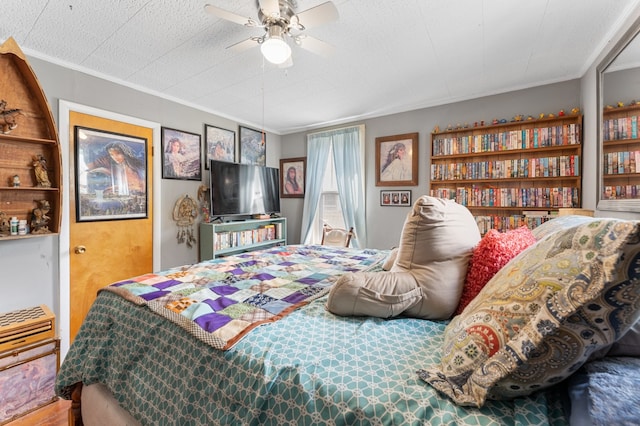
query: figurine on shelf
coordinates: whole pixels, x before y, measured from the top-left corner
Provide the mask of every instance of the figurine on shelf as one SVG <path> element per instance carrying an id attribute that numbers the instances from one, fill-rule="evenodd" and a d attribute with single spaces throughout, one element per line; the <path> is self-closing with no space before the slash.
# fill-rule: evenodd
<path id="1" fill-rule="evenodd" d="M 31 234 L 45 234 L 51 232 L 48 227 L 49 222 L 50 218 L 48 214 L 50 210 L 50 205 L 49 201 L 45 200 L 38 200 L 39 207 L 33 209 L 32 214 L 30 226 L 31 226 Z"/>
<path id="2" fill-rule="evenodd" d="M 439 133 L 440 131 L 440 129 L 438 125 L 436 125 L 433 129 L 432 133 Z"/>
<path id="3" fill-rule="evenodd" d="M 540 113 L 538 118 L 541 119 L 545 118 L 545 114 L 544 113 Z"/>
<path id="4" fill-rule="evenodd" d="M 573 109 L 572 107 L 571 113 L 574 115 L 576 115 L 580 113 L 580 108 L 578 107 L 574 107 Z"/>
<path id="5" fill-rule="evenodd" d="M 0 126 L 3 134 L 8 134 L 17 127 L 16 117 L 22 114 L 21 110 L 16 108 L 10 109 L 6 109 L 7 103 L 5 100 L 0 100 Z"/>
<path id="6" fill-rule="evenodd" d="M 20 182 L 20 178 L 17 174 L 13 176 L 12 181 L 13 187 L 20 187 L 21 181 Z"/>
<path id="7" fill-rule="evenodd" d="M 617 108 L 618 107 L 620 108 L 625 106 L 624 103 L 625 102 L 618 102 L 617 104 Z"/>
<path id="8" fill-rule="evenodd" d="M 33 165 L 38 187 L 51 188 L 51 183 L 48 176 L 47 162 L 45 158 L 41 155 L 37 155 L 33 157 L 32 165 Z"/>
<path id="9" fill-rule="evenodd" d="M 8 215 L 3 211 L 0 211 L 0 233 L 2 233 L 9 232 L 10 228 L 10 219 Z"/>
<path id="10" fill-rule="evenodd" d="M 561 109 L 558 114 L 559 117 L 561 117 L 565 116 L 565 113 L 563 109 Z"/>

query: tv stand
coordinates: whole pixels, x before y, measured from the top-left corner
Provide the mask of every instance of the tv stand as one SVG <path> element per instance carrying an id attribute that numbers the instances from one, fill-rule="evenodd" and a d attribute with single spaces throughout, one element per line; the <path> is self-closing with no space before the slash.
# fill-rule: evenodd
<path id="1" fill-rule="evenodd" d="M 266 248 L 274 246 L 287 244 L 286 231 L 286 218 L 272 218 L 270 219 L 234 219 L 230 221 L 219 223 L 201 223 L 199 228 L 200 238 L 200 261 Z"/>

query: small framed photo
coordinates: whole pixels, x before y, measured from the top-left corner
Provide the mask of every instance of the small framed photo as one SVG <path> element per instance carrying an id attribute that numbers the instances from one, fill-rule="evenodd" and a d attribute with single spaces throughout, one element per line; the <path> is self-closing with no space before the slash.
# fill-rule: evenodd
<path id="1" fill-rule="evenodd" d="M 411 190 L 380 190 L 380 206 L 411 206 Z"/>
<path id="2" fill-rule="evenodd" d="M 206 145 L 205 169 L 209 169 L 210 160 L 214 160 L 230 162 L 236 162 L 236 132 L 210 125 L 205 124 L 205 147 Z"/>
<path id="3" fill-rule="evenodd" d="M 74 130 L 75 144 L 75 170 L 76 216 L 77 222 L 148 218 L 147 139 L 101 130 L 75 126 Z"/>
<path id="4" fill-rule="evenodd" d="M 280 173 L 281 181 L 280 194 L 281 198 L 303 198 L 305 190 L 306 157 L 301 157 L 297 158 L 280 159 Z"/>
<path id="5" fill-rule="evenodd" d="M 161 130 L 162 148 L 162 178 L 167 179 L 194 180 L 201 181 L 201 135 L 164 127 Z"/>
<path id="6" fill-rule="evenodd" d="M 412 133 L 376 138 L 376 186 L 413 186 L 418 185 L 418 133 Z"/>
<path id="7" fill-rule="evenodd" d="M 263 135 L 263 132 L 239 125 L 240 155 L 240 163 L 265 166 L 266 164 L 266 134 Z"/>

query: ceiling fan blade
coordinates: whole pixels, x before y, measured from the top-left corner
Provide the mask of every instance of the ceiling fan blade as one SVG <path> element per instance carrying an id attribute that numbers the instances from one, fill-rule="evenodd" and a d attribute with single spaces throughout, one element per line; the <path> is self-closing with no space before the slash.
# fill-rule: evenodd
<path id="1" fill-rule="evenodd" d="M 303 25 L 306 29 L 318 26 L 331 21 L 337 20 L 339 15 L 335 5 L 330 0 L 324 3 L 301 12 L 296 15 L 299 24 Z"/>
<path id="2" fill-rule="evenodd" d="M 261 25 L 251 18 L 246 18 L 236 14 L 228 11 L 209 4 L 205 4 L 205 11 L 208 13 L 218 17 L 238 24 L 243 25 L 250 27 L 256 27 Z"/>
<path id="3" fill-rule="evenodd" d="M 316 54 L 323 56 L 330 56 L 334 52 L 335 48 L 330 44 L 315 38 L 303 34 L 296 37 L 295 40 L 296 44 L 302 48 Z"/>
<path id="4" fill-rule="evenodd" d="M 280 9 L 278 0 L 259 0 L 259 4 L 263 14 L 268 17 L 276 18 L 276 19 L 280 17 Z"/>
<path id="5" fill-rule="evenodd" d="M 253 37 L 252 37 L 239 42 L 229 46 L 226 48 L 230 51 L 237 52 L 241 52 L 253 47 L 257 46 L 258 44 L 257 40 Z"/>

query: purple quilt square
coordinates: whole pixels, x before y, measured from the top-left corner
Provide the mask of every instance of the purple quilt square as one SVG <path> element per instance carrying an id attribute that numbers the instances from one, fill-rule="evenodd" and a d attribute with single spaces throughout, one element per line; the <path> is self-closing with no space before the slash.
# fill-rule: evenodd
<path id="1" fill-rule="evenodd" d="M 301 291 L 297 291 L 293 293 L 282 299 L 282 300 L 291 304 L 296 304 L 305 300 L 308 296 L 309 295 L 305 294 Z"/>
<path id="2" fill-rule="evenodd" d="M 208 299 L 202 302 L 205 304 L 211 307 L 215 312 L 219 312 L 227 307 L 237 303 L 236 301 L 224 297 L 220 297 L 220 298 L 214 300 L 212 299 Z"/>
<path id="3" fill-rule="evenodd" d="M 252 277 L 252 279 L 254 279 L 262 281 L 270 280 L 275 278 L 276 277 L 272 275 L 267 273 L 260 273 L 262 274 L 257 274 Z"/>
<path id="4" fill-rule="evenodd" d="M 225 315 L 214 313 L 210 313 L 198 317 L 195 321 L 201 328 L 208 332 L 212 332 L 220 328 L 225 325 L 233 319 Z"/>
<path id="5" fill-rule="evenodd" d="M 239 275 L 244 274 L 246 272 L 240 268 L 236 268 L 227 272 L 230 274 L 237 275 Z"/>
<path id="6" fill-rule="evenodd" d="M 283 262 L 279 263 L 280 266 L 292 266 L 297 264 L 294 262 L 288 261 Z"/>
<path id="7" fill-rule="evenodd" d="M 152 286 L 157 288 L 160 289 L 165 289 L 172 286 L 182 284 L 182 282 L 176 280 L 170 279 L 172 280 L 169 280 L 154 284 Z"/>
<path id="8" fill-rule="evenodd" d="M 312 285 L 327 278 L 329 276 L 326 274 L 319 273 L 315 273 L 306 277 L 300 278 L 295 281 L 303 284 Z"/>
<path id="9" fill-rule="evenodd" d="M 148 301 L 149 301 L 160 298 L 170 293 L 170 292 L 160 290 L 156 291 L 139 295 L 139 297 L 140 297 Z"/>
<path id="10" fill-rule="evenodd" d="M 218 285 L 220 286 L 216 286 L 210 287 L 210 290 L 215 293 L 223 296 L 232 294 L 238 291 L 238 288 L 234 286 L 226 285 Z"/>

